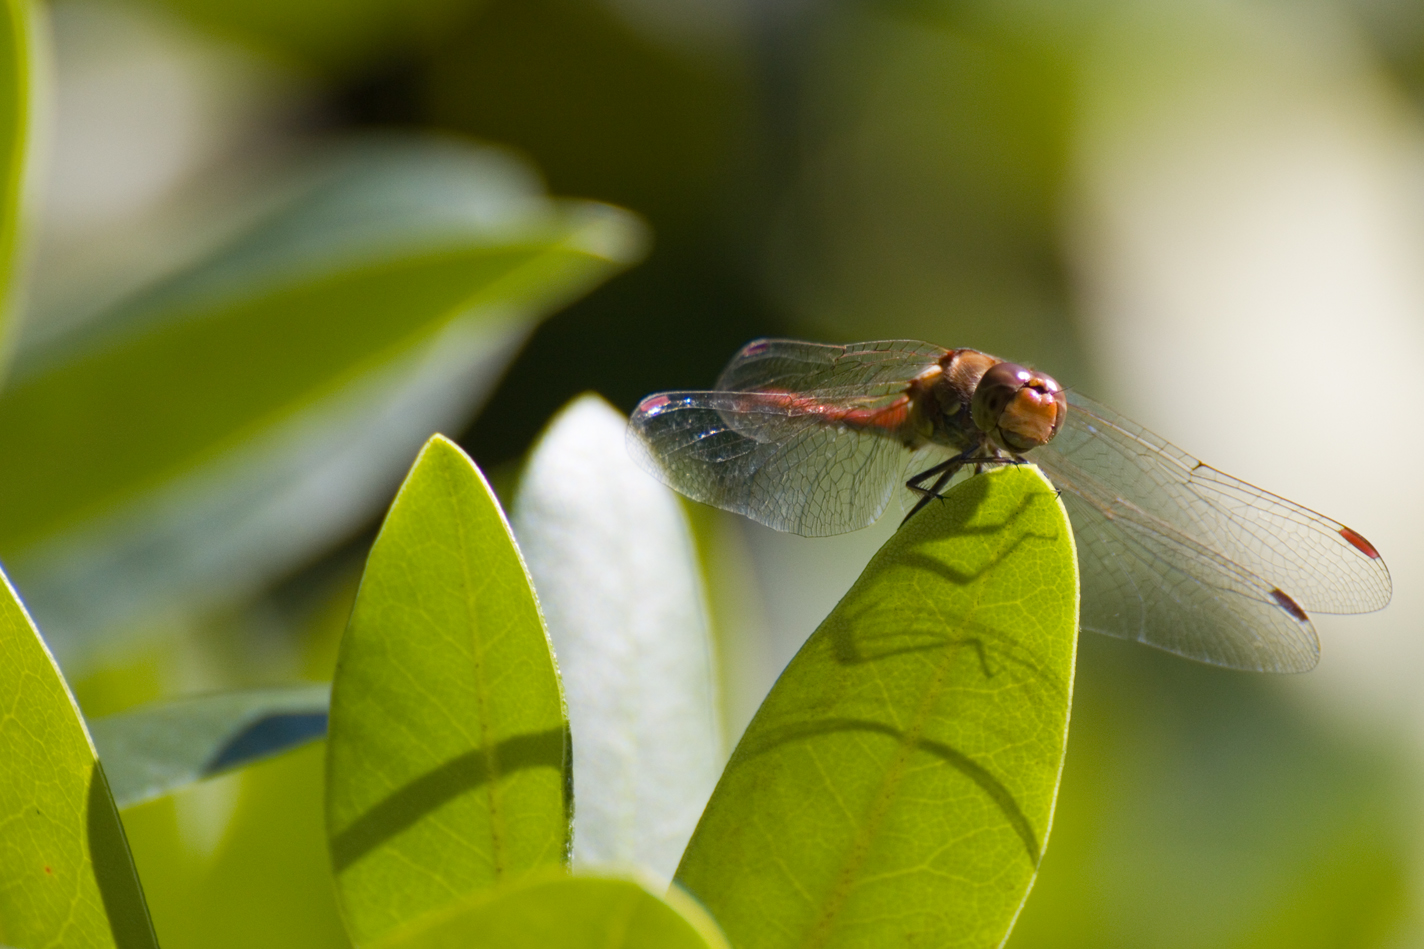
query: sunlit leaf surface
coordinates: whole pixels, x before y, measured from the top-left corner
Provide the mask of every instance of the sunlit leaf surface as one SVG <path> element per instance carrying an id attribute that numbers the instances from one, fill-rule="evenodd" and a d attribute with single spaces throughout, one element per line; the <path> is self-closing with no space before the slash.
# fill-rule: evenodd
<path id="1" fill-rule="evenodd" d="M 185 603 L 210 604 L 251 590 L 374 513 L 411 455 L 434 428 L 461 424 L 539 318 L 629 262 L 638 252 L 638 227 L 631 216 L 606 206 L 548 200 L 528 172 L 508 156 L 444 141 L 378 140 L 356 145 L 325 167 L 288 208 L 214 257 L 84 327 L 28 349 L 0 403 L 0 556 L 10 565 L 51 641 L 65 661 L 95 632 Z"/>
<path id="2" fill-rule="evenodd" d="M 1054 491 L 1034 468 L 1022 465 L 971 478 L 897 532 L 783 673 L 737 747 L 683 859 L 676 879 L 707 907 L 739 948 L 904 946 L 995 947 L 1003 940 L 1036 873 L 1048 835 L 1066 740 L 1077 632 L 1077 571 L 1071 531 Z"/>
<path id="3" fill-rule="evenodd" d="M 676 889 L 663 900 L 635 882 L 616 878 L 559 876 L 531 881 L 425 917 L 372 945 L 377 949 L 725 949 L 726 942 L 706 914 Z"/>
<path id="4" fill-rule="evenodd" d="M 325 735 L 330 689 L 325 685 L 300 685 L 202 696 L 160 703 L 91 720 L 89 728 L 104 767 L 117 806 L 125 809 L 211 776 L 265 759 Z"/>
<path id="5" fill-rule="evenodd" d="M 155 949 L 157 945 L 116 808 L 77 709 L 61 675 L 6 579 L 0 574 L 0 749 L 0 942 L 16 947 L 77 946 Z"/>
<path id="6" fill-rule="evenodd" d="M 640 867 L 664 880 L 670 879 L 720 770 L 722 756 L 705 601 L 689 528 L 677 496 L 635 465 L 625 446 L 626 418 L 597 396 L 586 395 L 558 414 L 535 448 L 524 473 L 511 521 L 538 591 L 568 698 L 576 797 L 573 855 L 576 867 L 605 864 Z"/>
<path id="7" fill-rule="evenodd" d="M 530 582 L 498 503 L 478 470 L 456 445 L 438 436 L 428 442 L 400 491 L 372 550 L 341 651 L 333 687 L 328 755 L 327 822 L 338 891 L 353 940 L 364 943 L 406 922 L 503 881 L 565 862 L 569 839 L 568 730 L 554 662 Z"/>
<path id="8" fill-rule="evenodd" d="M 16 294 L 14 284 L 20 228 L 23 222 L 27 152 L 30 146 L 29 127 L 31 123 L 33 75 L 33 26 L 30 0 L 6 0 L 0 7 L 0 379 L 10 351 L 9 339 L 14 327 Z"/>

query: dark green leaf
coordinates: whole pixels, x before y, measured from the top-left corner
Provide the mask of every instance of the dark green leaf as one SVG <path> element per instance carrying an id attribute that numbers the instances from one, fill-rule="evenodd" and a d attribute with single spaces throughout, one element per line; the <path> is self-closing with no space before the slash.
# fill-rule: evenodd
<path id="1" fill-rule="evenodd" d="M 1031 466 L 1015 466 L 970 478 L 895 534 L 784 672 L 737 747 L 679 867 L 678 881 L 706 905 L 738 948 L 892 946 L 994 947 L 1003 941 L 1033 880 L 1048 834 L 1067 734 L 1078 617 L 1077 568 L 1071 530 L 1053 489 Z"/>
<path id="2" fill-rule="evenodd" d="M 568 731 L 556 669 L 529 579 L 500 508 L 480 472 L 458 447 L 439 435 L 428 442 L 401 489 L 371 552 L 339 657 L 333 692 L 328 753 L 327 823 L 338 891 L 353 940 L 363 944 L 406 922 L 503 881 L 564 862 L 569 842 Z"/>
<path id="3" fill-rule="evenodd" d="M 88 726 L 103 764 L 118 808 L 136 805 L 216 774 L 260 761 L 325 735 L 330 689 L 325 684 L 249 690 L 159 703 L 95 719 Z"/>
<path id="4" fill-rule="evenodd" d="M 375 949 L 725 949 L 726 942 L 703 911 L 675 889 L 664 901 L 635 882 L 614 878 L 557 876 L 516 885 L 422 918 L 374 944 Z"/>
<path id="5" fill-rule="evenodd" d="M 68 687 L 5 577 L 0 573 L 0 747 L 5 777 L 0 782 L 0 941 L 19 947 L 79 946 L 157 949 L 148 913 L 113 799 Z"/>
<path id="6" fill-rule="evenodd" d="M 6 0 L 0 7 L 0 371 L 7 360 L 15 315 L 15 267 L 24 208 L 27 153 L 30 147 L 29 127 L 31 123 L 34 27 L 30 0 Z"/>
<path id="7" fill-rule="evenodd" d="M 471 17 L 483 4 L 483 0 L 243 0 L 239 4 L 223 0 L 158 0 L 162 4 L 217 35 L 241 37 L 284 61 L 300 61 L 303 66 L 342 70 L 341 75 L 358 65 L 408 53 L 413 44 L 436 42 Z"/>

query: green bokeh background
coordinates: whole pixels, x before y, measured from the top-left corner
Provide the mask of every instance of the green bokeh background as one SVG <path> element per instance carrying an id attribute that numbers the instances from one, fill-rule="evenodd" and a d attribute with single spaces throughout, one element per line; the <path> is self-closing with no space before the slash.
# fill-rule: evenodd
<path id="1" fill-rule="evenodd" d="M 69 181 L 67 121 L 92 124 L 91 149 L 108 135 L 66 83 L 109 64 L 172 66 L 174 88 L 198 89 L 186 104 L 144 100 L 139 82 L 114 122 L 168 121 L 177 142 L 205 142 L 150 200 L 88 224 L 38 212 L 34 284 L 15 368 L 18 379 L 53 327 L 85 325 L 84 287 L 114 297 L 184 260 L 186 239 L 237 226 L 229 184 L 263 180 L 292 155 L 358 132 L 446 134 L 508 146 L 542 176 L 551 195 L 619 204 L 647 221 L 652 245 L 646 259 L 544 320 L 501 374 L 480 411 L 449 432 L 499 482 L 559 406 L 591 388 L 625 410 L 652 390 L 706 386 L 740 344 L 763 334 L 837 341 L 907 336 L 978 348 L 1039 365 L 1091 393 L 1121 393 L 1091 296 L 1081 291 L 1083 180 L 1095 153 L 1083 143 L 1110 110 L 1174 123 L 1174 91 L 1282 46 L 1343 45 L 1399 128 L 1424 128 L 1424 15 L 1399 0 L 1326 0 L 1302 5 L 1181 0 L 1163 28 L 1150 0 L 964 0 L 148 0 L 64 0 L 49 7 L 55 38 L 55 180 Z M 1082 644 L 1064 784 L 1042 872 L 1009 945 L 1016 947 L 1361 947 L 1411 945 L 1424 934 L 1420 918 L 1419 729 L 1393 706 L 1291 680 L 1226 673 L 1089 636 Z M 166 948 L 344 945 L 321 835 L 321 748 L 311 748 L 124 813 L 159 938 Z M 381 506 L 353 494 L 351 524 L 302 563 L 218 603 L 203 597 L 103 629 L 68 670 L 86 715 L 101 715 L 152 699 L 213 689 L 327 678 Z M 700 512 L 715 608 L 726 642 L 729 696 L 767 684 L 870 556 L 872 541 L 789 544 Z M 733 614 L 780 645 L 763 651 L 736 646 Z M 1287 91 L 1330 79 L 1284 75 Z M 138 24 L 135 31 L 90 28 L 110 22 Z M 729 712 L 733 740 L 747 714 Z M 1412 581 L 1395 560 L 1398 589 Z M 1304 466 L 1319 446 L 1298 446 Z"/>

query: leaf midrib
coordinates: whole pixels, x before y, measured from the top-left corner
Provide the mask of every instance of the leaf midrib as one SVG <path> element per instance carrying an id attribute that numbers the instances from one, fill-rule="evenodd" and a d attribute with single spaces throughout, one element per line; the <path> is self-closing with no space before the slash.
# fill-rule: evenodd
<path id="1" fill-rule="evenodd" d="M 488 688 L 484 673 L 482 632 L 474 599 L 475 584 L 471 575 L 472 557 L 464 520 L 459 514 L 459 490 L 454 471 L 447 465 L 442 467 L 442 476 L 452 509 L 460 556 L 464 607 L 472 648 L 472 676 L 477 707 L 479 736 L 488 779 L 486 783 L 490 833 L 491 861 L 495 878 L 503 877 L 505 857 L 503 815 L 498 786 L 501 777 L 492 729 Z"/>
<path id="2" fill-rule="evenodd" d="M 876 835 L 901 785 L 910 757 L 917 749 L 930 715 L 942 696 L 949 678 L 949 671 L 956 658 L 956 650 L 946 648 L 912 720 L 904 732 L 897 751 L 866 811 L 866 818 L 848 850 L 848 855 L 826 900 L 822 912 L 811 928 L 808 937 L 802 944 L 802 949 L 820 949 L 831 938 L 834 920 L 843 908 L 856 884 L 855 874 L 868 858 Z M 970 621 L 978 610 L 982 593 L 981 584 L 975 582 L 972 603 L 963 615 L 963 621 Z"/>

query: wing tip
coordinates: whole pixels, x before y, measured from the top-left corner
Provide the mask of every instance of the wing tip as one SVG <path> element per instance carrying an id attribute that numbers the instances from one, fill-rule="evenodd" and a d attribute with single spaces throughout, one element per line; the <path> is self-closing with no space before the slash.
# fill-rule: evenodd
<path id="1" fill-rule="evenodd" d="M 1342 538 L 1371 560 L 1379 560 L 1381 556 L 1376 548 L 1362 535 L 1345 525 L 1340 525 L 1338 532 Z"/>
<path id="2" fill-rule="evenodd" d="M 639 418 L 657 416 L 673 401 L 671 393 L 659 393 L 646 397 L 638 403 L 632 414 L 631 418 L 635 420 Z"/>

